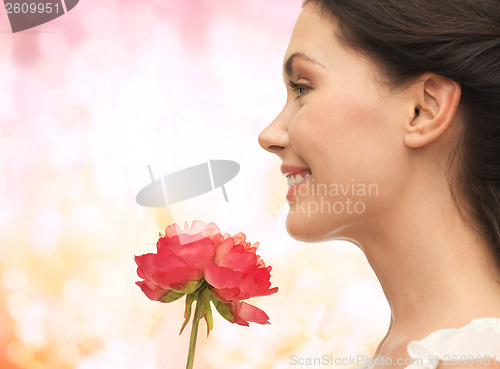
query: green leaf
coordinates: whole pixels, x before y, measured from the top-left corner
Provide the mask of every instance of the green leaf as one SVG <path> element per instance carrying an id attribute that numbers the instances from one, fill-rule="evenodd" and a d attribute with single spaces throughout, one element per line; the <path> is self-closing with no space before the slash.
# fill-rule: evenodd
<path id="1" fill-rule="evenodd" d="M 160 301 L 167 303 L 175 301 L 179 299 L 185 295 L 184 293 L 180 293 L 173 290 L 170 291 L 170 292 L 161 298 L 160 297 Z"/>
<path id="2" fill-rule="evenodd" d="M 232 323 L 235 322 L 234 316 L 231 313 L 229 309 L 230 303 L 225 303 L 220 300 L 217 298 L 212 294 L 210 294 L 211 296 L 211 300 L 214 305 L 216 309 L 223 318 Z"/>
<path id="3" fill-rule="evenodd" d="M 185 311 L 184 315 L 185 319 L 182 326 L 180 331 L 179 334 L 180 335 L 189 321 L 191 316 L 191 310 L 192 304 L 195 299 L 195 294 L 190 294 L 186 296 L 186 304 Z"/>
<path id="4" fill-rule="evenodd" d="M 195 292 L 196 292 L 203 282 L 202 280 L 191 280 L 193 281 L 189 281 L 183 289 L 179 290 L 172 288 L 171 289 L 171 290 L 179 293 L 188 294 L 192 294 Z"/>
<path id="5" fill-rule="evenodd" d="M 205 318 L 207 325 L 207 337 L 213 328 L 213 317 L 210 304 L 211 296 L 212 295 L 208 288 L 205 288 L 201 293 L 200 300 L 197 302 L 202 304 L 202 312 L 201 317 Z"/>

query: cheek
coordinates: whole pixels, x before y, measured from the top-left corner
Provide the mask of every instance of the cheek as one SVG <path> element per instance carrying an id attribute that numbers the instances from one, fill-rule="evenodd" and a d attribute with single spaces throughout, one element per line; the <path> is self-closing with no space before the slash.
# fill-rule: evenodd
<path id="1" fill-rule="evenodd" d="M 307 161 L 308 158 L 313 161 L 321 157 L 328 157 L 334 148 L 338 148 L 340 143 L 345 143 L 346 134 L 349 133 L 341 126 L 345 125 L 346 118 L 341 116 L 344 108 L 341 108 L 341 104 L 335 103 L 335 99 L 332 99 L 331 94 L 316 91 L 310 95 L 304 97 L 304 102 L 303 106 L 298 108 L 289 127 L 289 135 L 291 148 Z"/>
<path id="2" fill-rule="evenodd" d="M 316 109 L 317 130 L 321 132 L 324 137 L 330 144 L 337 148 L 353 150 L 359 150 L 363 143 L 365 146 L 378 139 L 380 133 L 383 129 L 383 123 L 378 119 L 377 108 L 371 104 L 369 100 L 359 96 L 351 96 L 345 93 L 335 99 L 323 99 L 323 101 L 319 101 L 320 105 L 327 107 L 322 109 Z"/>
<path id="3" fill-rule="evenodd" d="M 357 183 L 387 187 L 385 182 L 390 178 L 400 175 L 404 169 L 403 158 L 404 144 L 398 128 L 397 108 L 391 109 L 389 102 L 380 102 L 375 95 L 360 94 L 359 89 L 312 95 L 297 112 L 289 130 L 290 143 L 293 149 L 311 168 L 316 181 L 320 183 L 352 183 L 353 179 Z"/>
<path id="4" fill-rule="evenodd" d="M 291 147 L 311 165 L 316 161 L 335 161 L 347 170 L 364 156 L 366 160 L 373 155 L 374 150 L 381 147 L 380 142 L 383 142 L 383 133 L 386 125 L 376 108 L 369 104 L 366 99 L 344 93 L 335 98 L 325 94 L 318 94 L 310 98 L 297 112 L 289 130 Z"/>

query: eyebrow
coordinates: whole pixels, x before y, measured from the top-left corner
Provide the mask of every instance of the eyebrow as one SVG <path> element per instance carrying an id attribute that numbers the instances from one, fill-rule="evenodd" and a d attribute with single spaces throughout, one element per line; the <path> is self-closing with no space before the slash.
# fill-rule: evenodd
<path id="1" fill-rule="evenodd" d="M 285 72 L 289 77 L 292 73 L 292 68 L 293 62 L 295 58 L 302 58 L 320 66 L 324 69 L 326 67 L 313 58 L 303 53 L 298 52 L 293 54 L 289 57 L 284 65 L 284 70 Z"/>

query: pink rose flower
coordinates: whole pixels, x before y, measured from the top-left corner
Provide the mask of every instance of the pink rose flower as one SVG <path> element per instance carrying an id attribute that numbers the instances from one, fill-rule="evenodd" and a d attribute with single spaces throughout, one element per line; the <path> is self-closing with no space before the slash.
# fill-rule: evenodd
<path id="1" fill-rule="evenodd" d="M 248 326 L 248 322 L 255 322 L 261 324 L 268 324 L 268 317 L 263 311 L 249 304 L 239 301 L 253 297 L 269 295 L 278 291 L 277 287 L 271 289 L 270 276 L 271 266 L 266 267 L 264 262 L 256 253 L 258 242 L 253 245 L 245 241 L 246 235 L 240 232 L 233 237 L 228 237 L 217 247 L 214 260 L 205 267 L 205 279 L 209 284 L 212 292 L 220 301 L 231 304 L 230 310 L 235 319 L 235 323 Z"/>
<path id="2" fill-rule="evenodd" d="M 256 254 L 258 243 L 251 244 L 246 241 L 246 236 L 241 232 L 232 237 L 227 233 L 223 235 L 215 223 L 206 224 L 201 221 L 193 221 L 190 228 L 186 221 L 183 232 L 177 224 L 167 226 L 164 237 L 161 233 L 157 245 L 157 252 L 134 257 L 138 266 L 137 273 L 143 280 L 136 283 L 151 301 L 172 302 L 187 294 L 185 320 L 181 331 L 189 320 L 192 302 L 197 299 L 204 304 L 202 316 L 206 319 L 209 332 L 211 328 L 211 319 L 210 300 L 224 318 L 233 323 L 246 326 L 251 322 L 262 324 L 269 324 L 269 318 L 266 313 L 254 306 L 241 301 L 252 297 L 269 295 L 278 291 L 277 287 L 271 288 L 270 277 L 271 267 L 265 265 L 264 261 Z"/>

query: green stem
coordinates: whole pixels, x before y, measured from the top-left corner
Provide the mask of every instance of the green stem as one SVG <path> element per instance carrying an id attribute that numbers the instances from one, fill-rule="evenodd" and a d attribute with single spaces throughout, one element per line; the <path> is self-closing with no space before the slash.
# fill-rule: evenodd
<path id="1" fill-rule="evenodd" d="M 186 369 L 192 369 L 193 367 L 195 352 L 197 336 L 198 328 L 202 310 L 202 303 L 201 299 L 203 291 L 199 291 L 197 295 L 196 302 L 196 307 L 194 316 L 193 321 L 191 334 L 190 339 L 188 358 L 186 366 Z"/>

